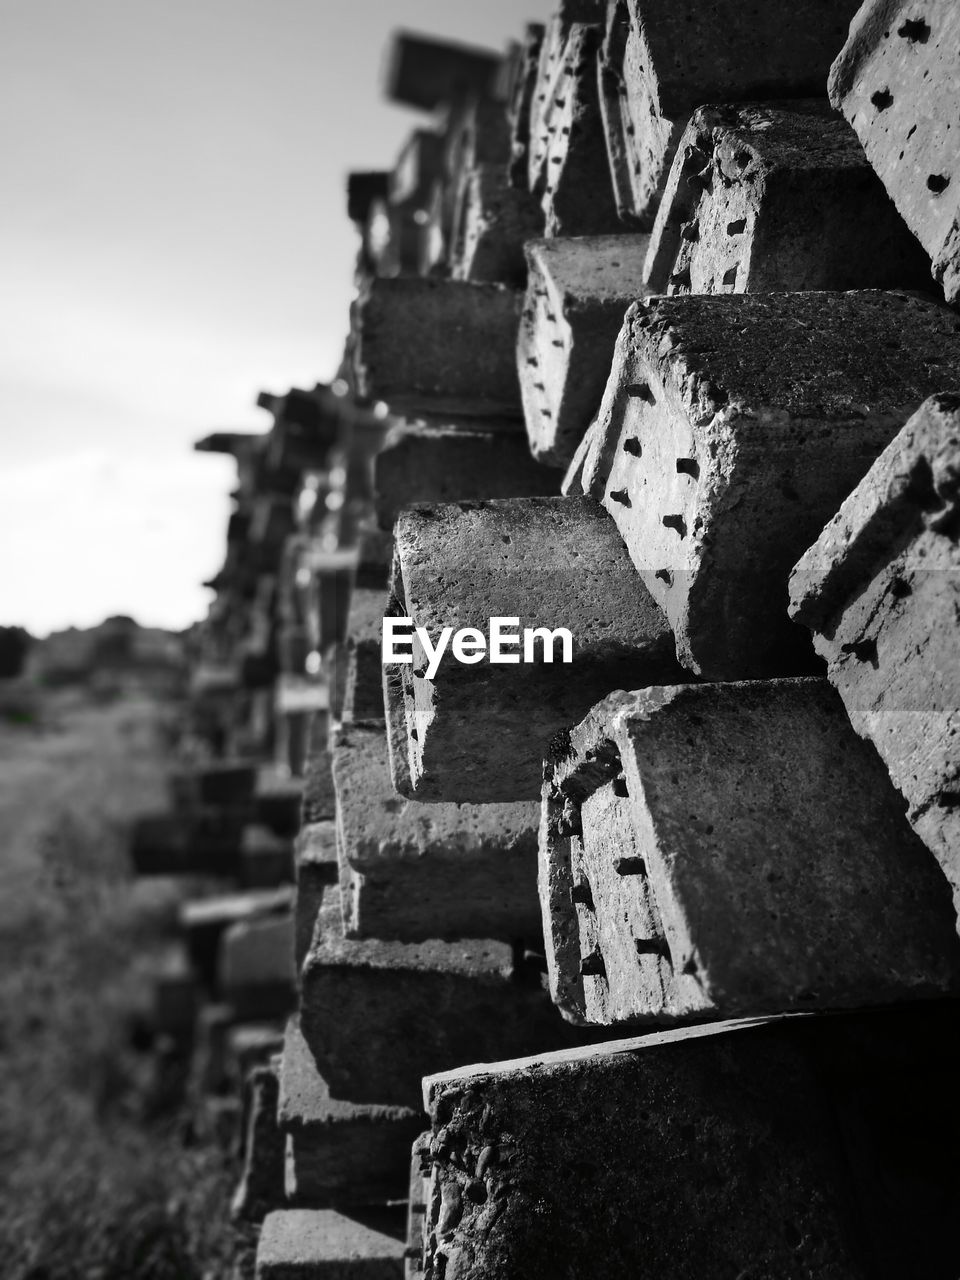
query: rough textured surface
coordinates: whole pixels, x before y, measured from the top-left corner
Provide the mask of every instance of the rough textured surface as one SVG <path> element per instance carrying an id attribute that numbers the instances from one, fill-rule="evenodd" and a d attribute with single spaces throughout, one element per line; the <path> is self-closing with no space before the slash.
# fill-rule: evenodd
<path id="1" fill-rule="evenodd" d="M 530 241 L 526 246 L 529 274 L 517 350 L 518 370 L 530 449 L 537 458 L 554 466 L 566 465 L 600 404 L 617 335 L 628 307 L 649 292 L 644 283 L 644 263 L 649 241 L 647 236 L 576 236 Z M 508 496 L 491 493 L 483 496 Z"/>
<path id="2" fill-rule="evenodd" d="M 382 720 L 343 726 L 333 746 L 340 855 L 352 871 L 351 890 L 342 902 L 345 932 L 350 936 L 415 941 L 439 937 L 526 938 L 539 943 L 541 930 L 536 888 L 536 857 L 539 810 L 535 801 L 487 805 L 447 804 L 425 805 L 398 796 L 391 778 L 386 726 Z"/>
<path id="3" fill-rule="evenodd" d="M 454 212 L 452 238 L 449 253 L 451 274 L 454 279 L 504 283 L 520 288 L 525 284 L 526 270 L 523 247 L 526 240 L 542 233 L 544 217 L 541 207 L 530 193 L 509 186 L 507 165 L 486 163 L 466 170 L 461 181 Z"/>
<path id="4" fill-rule="evenodd" d="M 410 1145 L 423 1126 L 419 1111 L 401 1107 L 365 1105 L 333 1100 L 300 1031 L 298 1017 L 287 1023 L 279 1079 L 277 1122 L 286 1139 L 285 1187 L 289 1203 L 317 1207 L 373 1204 L 381 1201 L 402 1199 L 408 1186 Z"/>
<path id="5" fill-rule="evenodd" d="M 233 924 L 223 935 L 220 946 L 219 968 L 223 998 L 233 1007 L 239 1019 L 282 1017 L 291 1009 L 295 998 L 294 923 L 291 916 L 278 916 Z"/>
<path id="6" fill-rule="evenodd" d="M 520 418 L 522 411 L 514 357 L 514 348 L 522 294 L 502 285 L 424 278 L 376 279 L 353 306 L 354 372 L 358 394 L 386 401 L 397 413 L 420 410 Z"/>
<path id="7" fill-rule="evenodd" d="M 302 821 L 305 826 L 334 817 L 335 805 L 330 755 L 326 747 L 326 734 L 322 743 L 313 740 L 308 750 L 303 782 L 302 801 Z"/>
<path id="8" fill-rule="evenodd" d="M 404 1268 L 404 1280 L 419 1280 L 423 1272 L 423 1259 L 429 1226 L 426 1210 L 431 1164 L 429 1151 L 432 1134 L 428 1131 L 419 1135 L 413 1145 L 410 1157 L 410 1175 L 408 1193 L 406 1246 Z"/>
<path id="9" fill-rule="evenodd" d="M 791 614 L 813 630 L 817 651 L 827 660 L 829 677 L 840 692 L 855 730 L 873 741 L 907 801 L 909 819 L 945 869 L 960 908 L 960 656 L 957 640 L 957 619 L 960 614 L 960 396 L 943 394 L 926 401 L 884 452 L 796 566 L 790 580 Z"/>
<path id="10" fill-rule="evenodd" d="M 538 643 L 535 663 L 462 665 L 448 654 L 432 680 L 425 679 L 426 659 L 419 641 L 414 642 L 414 662 L 402 666 L 412 793 L 416 799 L 482 802 L 539 798 L 542 762 L 552 735 L 580 719 L 597 699 L 616 688 L 674 681 L 681 677 L 672 655 L 672 638 L 661 612 L 632 569 L 615 526 L 594 502 L 574 497 L 455 504 L 413 508 L 400 515 L 396 530 L 395 588 L 402 585 L 402 612 L 436 639 L 443 627 L 474 627 L 486 633 L 492 616 L 519 617 L 519 627 L 566 627 L 573 635 L 573 664 L 545 663 Z"/>
<path id="11" fill-rule="evenodd" d="M 415 503 L 547 495 L 558 492 L 561 477 L 556 469 L 541 465 L 530 456 L 527 440 L 521 433 L 504 431 L 502 421 L 476 418 L 402 422 L 392 428 L 374 462 L 377 516 L 380 526 L 391 529 L 401 509 Z"/>
<path id="12" fill-rule="evenodd" d="M 383 717 L 383 706 L 381 660 L 381 642 L 382 620 L 388 599 L 386 590 L 355 588 L 351 595 L 347 637 L 348 658 L 343 710 L 343 720 L 361 720 Z"/>
<path id="13" fill-rule="evenodd" d="M 878 288 L 929 288 L 929 261 L 891 202 L 848 123 L 832 112 L 826 99 L 698 108 L 679 144 L 653 230 L 646 265 L 647 284 L 653 293 L 727 293 Z"/>
<path id="14" fill-rule="evenodd" d="M 877 1005 L 960 993 L 960 946 L 949 888 L 937 863 L 907 823 L 901 801 L 874 749 L 851 729 L 840 698 L 825 680 L 677 686 L 610 695 L 571 733 L 569 753 L 546 771 L 540 877 L 552 994 L 570 1018 L 609 1025 L 633 1020 L 747 1016 L 786 1011 Z"/>
<path id="15" fill-rule="evenodd" d="M 678 655 L 685 667 L 710 679 L 734 679 L 809 671 L 813 648 L 786 613 L 788 571 L 907 419 L 938 386 L 960 383 L 960 320 L 944 307 L 902 293 L 862 292 L 656 298 L 629 310 L 617 346 L 591 454 L 584 468 L 584 487 L 610 510 L 645 585 L 664 609 L 675 631 Z"/>
<path id="16" fill-rule="evenodd" d="M 749 6 L 726 0 L 705 4 L 700 0 L 612 0 L 608 12 L 602 59 L 602 108 L 607 146 L 618 208 L 623 219 L 648 228 L 654 217 L 676 147 L 693 110 L 703 104 L 823 95 L 830 63 L 843 45 L 858 0 L 805 0 Z"/>
<path id="17" fill-rule="evenodd" d="M 530 139 L 531 113 L 536 93 L 540 55 L 545 32 L 544 23 L 528 23 L 525 28 L 523 43 L 507 107 L 508 121 L 510 128 L 510 156 L 509 173 L 511 186 L 524 192 L 528 190 L 528 151 Z"/>
<path id="18" fill-rule="evenodd" d="M 537 81 L 531 105 L 527 153 L 527 188 L 541 200 L 545 236 L 602 235 L 619 230 L 610 173 L 604 150 L 596 66 L 601 39 L 601 5 L 580 3 L 564 4 L 549 24 L 540 51 Z"/>
<path id="19" fill-rule="evenodd" d="M 277 1125 L 278 1077 L 276 1063 L 254 1068 L 244 1084 L 243 1166 L 241 1178 L 233 1198 L 231 1209 L 233 1217 L 259 1223 L 268 1212 L 284 1204 L 284 1142 Z"/>
<path id="20" fill-rule="evenodd" d="M 295 965 L 298 975 L 308 951 L 325 889 L 338 883 L 338 860 L 335 822 L 332 818 L 304 826 L 296 841 L 296 874 L 297 882 L 295 912 Z"/>
<path id="21" fill-rule="evenodd" d="M 960 11 L 953 0 L 925 0 L 920 4 L 897 0 L 866 0 L 851 25 L 847 42 L 830 71 L 829 90 L 831 100 L 853 125 L 871 162 L 907 223 L 933 260 L 933 272 L 951 302 L 960 295 L 960 157 L 955 128 L 960 110 Z"/>
<path id="22" fill-rule="evenodd" d="M 404 1243 L 391 1232 L 392 1216 L 382 1211 L 370 1221 L 371 1214 L 349 1216 L 332 1210 L 301 1210 L 276 1211 L 266 1218 L 257 1249 L 256 1280 L 402 1280 Z M 401 1221 L 401 1211 L 394 1210 L 392 1220 Z"/>
<path id="23" fill-rule="evenodd" d="M 346 940 L 342 934 L 338 891 L 327 893 L 302 975 L 301 1016 L 302 1031 L 333 1096 L 357 1101 L 417 1107 L 420 1078 L 433 1068 L 479 1059 L 497 1058 L 571 1043 L 572 1033 L 549 1002 L 538 971 L 515 961 L 512 947 L 496 941 L 425 942 L 420 944 Z"/>
<path id="24" fill-rule="evenodd" d="M 805 1018 L 669 1032 L 590 1051 L 466 1069 L 425 1080 L 424 1093 L 433 1128 L 426 1280 L 607 1280 L 613 1276 L 656 1276 L 671 1280 L 754 1276 L 782 1280 L 889 1280 L 913 1272 L 922 1256 L 924 1275 L 951 1276 L 956 1270 L 955 1210 L 960 1189 L 950 1147 L 959 1122 L 955 1083 L 958 1060 L 956 1010 L 924 1009 L 856 1018 Z"/>

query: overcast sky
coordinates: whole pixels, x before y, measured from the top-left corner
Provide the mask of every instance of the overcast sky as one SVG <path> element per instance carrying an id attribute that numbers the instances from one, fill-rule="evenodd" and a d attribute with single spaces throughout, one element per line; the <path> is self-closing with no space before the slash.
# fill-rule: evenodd
<path id="1" fill-rule="evenodd" d="M 345 213 L 344 180 L 349 169 L 388 167 L 419 116 L 382 101 L 379 73 L 390 32 L 398 26 L 497 48 L 552 10 L 551 0 L 356 0 L 0 0 L 0 157 L 4 179 L 0 221 L 0 623 L 22 623 L 39 634 L 68 625 L 92 625 L 111 613 L 130 613 L 146 624 L 180 627 L 203 615 L 209 595 L 199 586 L 221 563 L 233 470 L 227 459 L 192 453 L 191 441 L 215 427 L 265 429 L 271 420 L 252 403 L 260 388 L 278 392 L 333 376 L 345 337 L 357 236 Z"/>

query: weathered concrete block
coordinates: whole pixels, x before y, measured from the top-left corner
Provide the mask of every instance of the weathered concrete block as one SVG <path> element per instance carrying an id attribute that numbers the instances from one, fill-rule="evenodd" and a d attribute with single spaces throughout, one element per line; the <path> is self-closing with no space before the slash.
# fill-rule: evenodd
<path id="1" fill-rule="evenodd" d="M 350 220 L 363 226 L 367 219 L 371 204 L 377 200 L 387 200 L 390 174 L 385 171 L 354 171 L 347 175 L 346 191 L 347 197 L 347 213 Z"/>
<path id="2" fill-rule="evenodd" d="M 222 938 L 218 965 L 223 997 L 234 1009 L 239 1020 L 283 1017 L 289 1012 L 295 1000 L 294 927 L 292 917 L 277 917 L 238 923 L 227 929 Z"/>
<path id="3" fill-rule="evenodd" d="M 427 129 L 415 129 L 404 144 L 389 180 L 389 202 L 394 206 L 406 205 L 418 209 L 424 206 L 434 181 L 442 175 L 444 162 L 444 140 L 442 135 Z"/>
<path id="4" fill-rule="evenodd" d="M 256 780 L 256 765 L 248 761 L 217 761 L 171 771 L 168 777 L 168 787 L 173 808 L 187 812 L 195 812 L 211 808 L 242 809 L 250 803 Z"/>
<path id="5" fill-rule="evenodd" d="M 787 578 L 794 563 L 908 417 L 938 385 L 960 380 L 960 337 L 956 317 L 938 304 L 901 293 L 864 292 L 655 298 L 628 311 L 600 414 L 594 450 L 584 469 L 584 487 L 612 513 L 641 577 L 672 623 L 682 664 L 707 679 L 730 679 L 793 674 L 812 669 L 810 640 L 787 617 Z"/>
<path id="6" fill-rule="evenodd" d="M 951 302 L 960 295 L 960 158 L 952 125 L 960 113 L 960 13 L 952 0 L 931 0 L 919 7 L 900 0 L 867 0 L 851 24 L 848 38 L 828 77 L 830 99 L 854 127 L 870 161 L 905 220 L 932 259 L 933 273 Z"/>
<path id="7" fill-rule="evenodd" d="M 867 161 L 853 129 L 821 98 L 779 104 L 763 103 L 698 108 L 680 141 L 653 229 L 646 265 L 647 286 L 654 293 L 727 293 L 929 287 L 929 263 Z"/>
<path id="8" fill-rule="evenodd" d="M 408 1192 L 406 1248 L 404 1258 L 404 1280 L 419 1280 L 423 1273 L 423 1258 L 427 1240 L 428 1222 L 426 1213 L 432 1163 L 430 1157 L 431 1132 L 427 1131 L 419 1135 L 413 1144 L 410 1160 L 410 1176 Z"/>
<path id="9" fill-rule="evenodd" d="M 958 1121 L 954 1081 L 958 1061 L 955 1011 L 916 1009 L 862 1017 L 798 1018 L 666 1032 L 591 1050 L 461 1069 L 424 1080 L 424 1097 L 433 1128 L 425 1276 L 483 1280 L 606 1280 L 610 1276 L 655 1275 L 680 1280 L 751 1275 L 788 1280 L 859 1280 L 911 1271 L 911 1258 L 922 1256 L 928 1273 L 949 1275 L 956 1261 L 956 1235 L 942 1206 L 957 1184 L 941 1135 Z"/>
<path id="10" fill-rule="evenodd" d="M 236 813 L 226 813 L 216 808 L 181 815 L 162 814 L 142 816 L 133 825 L 130 841 L 130 858 L 137 875 L 235 875 L 239 868 L 239 853 L 243 827 L 243 815 Z"/>
<path id="11" fill-rule="evenodd" d="M 327 888 L 338 883 L 339 870 L 335 821 L 329 819 L 304 826 L 296 842 L 296 875 L 297 885 L 295 911 L 295 965 L 298 975 L 309 948 L 324 892 Z"/>
<path id="12" fill-rule="evenodd" d="M 491 940 L 432 941 L 416 944 L 343 938 L 338 890 L 328 890 L 301 977 L 301 1026 L 305 1038 L 333 1097 L 355 1101 L 417 1107 L 420 1077 L 434 1066 L 501 1056 L 572 1042 L 573 1034 L 550 1003 L 537 971 L 515 960 L 512 946 Z"/>
<path id="13" fill-rule="evenodd" d="M 356 588 L 351 595 L 350 610 L 347 632 L 347 644 L 348 656 L 343 708 L 343 720 L 364 720 L 383 717 L 381 654 L 382 620 L 388 598 L 386 590 Z"/>
<path id="14" fill-rule="evenodd" d="M 271 1064 L 253 1069 L 244 1085 L 243 1161 L 241 1178 L 231 1205 L 232 1217 L 257 1223 L 284 1203 L 284 1140 L 277 1123 L 277 1106 L 279 1090 L 277 1064 Z"/>
<path id="15" fill-rule="evenodd" d="M 414 503 L 548 495 L 558 491 L 561 476 L 555 468 L 543 466 L 531 457 L 526 438 L 520 432 L 502 430 L 502 420 L 471 418 L 402 421 L 391 429 L 374 463 L 378 521 L 383 527 L 391 529 L 401 509 Z"/>
<path id="16" fill-rule="evenodd" d="M 404 1107 L 365 1105 L 333 1100 L 300 1031 L 298 1017 L 287 1023 L 279 1079 L 278 1124 L 286 1139 L 286 1193 L 289 1203 L 317 1207 L 370 1204 L 404 1198 L 408 1186 L 410 1145 L 422 1127 L 421 1113 Z"/>
<path id="17" fill-rule="evenodd" d="M 467 169 L 460 180 L 454 209 L 449 259 L 453 279 L 484 282 L 498 282 L 515 287 L 523 287 L 526 280 L 525 241 L 543 232 L 544 216 L 540 203 L 529 193 L 509 186 L 507 165 L 486 163 Z"/>
<path id="18" fill-rule="evenodd" d="M 848 25 L 857 8 L 857 0 L 799 0 L 795 3 L 767 3 L 755 11 L 729 1 L 706 8 L 697 0 L 612 0 L 608 12 L 602 56 L 601 93 L 606 142 L 620 217 L 648 228 L 653 221 L 678 142 L 694 109 L 703 104 L 823 96 L 830 64 L 846 39 Z"/>
<path id="19" fill-rule="evenodd" d="M 176 944 L 172 944 L 156 957 L 152 957 L 149 972 L 152 988 L 151 1024 L 155 1032 L 179 1042 L 189 1042 L 194 1035 L 195 1023 L 201 1000 L 201 993 L 197 979 L 182 948 Z"/>
<path id="20" fill-rule="evenodd" d="M 378 1211 L 371 1226 L 369 1212 L 361 1216 L 344 1214 L 331 1209 L 316 1210 L 294 1209 L 273 1212 L 265 1220 L 257 1247 L 256 1280 L 402 1280 L 404 1243 L 394 1234 L 402 1218 L 402 1208 Z"/>
<path id="21" fill-rule="evenodd" d="M 957 516 L 960 506 L 960 396 L 942 394 L 927 401 L 889 445 L 793 571 L 790 581 L 791 616 L 814 631 L 814 643 L 858 733 L 872 740 L 908 803 L 908 818 L 942 865 L 960 908 L 960 661 L 956 622 L 960 608 L 960 553 Z"/>
<path id="22" fill-rule="evenodd" d="M 259 771 L 254 803 L 254 820 L 278 835 L 295 835 L 299 829 L 304 786 L 303 779 L 291 776 L 289 770 L 279 766 L 266 766 Z"/>
<path id="23" fill-rule="evenodd" d="M 536 890 L 536 856 L 539 807 L 534 801 L 487 805 L 421 804 L 398 796 L 392 782 L 385 722 L 380 720 L 343 726 L 335 738 L 334 751 L 339 855 L 350 871 L 340 880 L 350 885 L 341 902 L 345 932 L 348 936 L 412 941 L 464 937 L 540 940 L 541 927 Z"/>
<path id="24" fill-rule="evenodd" d="M 248 824 L 243 830 L 240 855 L 240 874 L 243 885 L 251 889 L 263 889 L 291 883 L 293 879 L 294 864 L 293 841 L 290 835 L 279 835 L 263 824 Z"/>
<path id="25" fill-rule="evenodd" d="M 615 688 L 672 682 L 682 677 L 672 655 L 672 638 L 663 616 L 632 568 L 613 522 L 591 501 L 580 498 L 533 498 L 412 508 L 401 514 L 396 525 L 397 556 L 394 577 L 400 613 L 427 630 L 435 644 L 443 625 L 478 628 L 485 636 L 493 617 L 518 618 L 519 629 L 566 627 L 572 636 L 572 663 L 546 657 L 544 645 L 534 644 L 531 663 L 491 664 L 488 653 L 478 665 L 463 665 L 448 653 L 431 680 L 428 661 L 419 637 L 413 640 L 413 661 L 400 667 L 404 688 L 412 798 L 427 801 L 483 802 L 532 799 L 540 795 L 541 763 L 553 734 L 580 719 L 594 702 Z"/>
<path id="26" fill-rule="evenodd" d="M 185 938 L 189 957 L 195 973 L 209 989 L 214 990 L 217 985 L 217 962 L 220 940 L 226 929 L 239 922 L 280 913 L 288 913 L 292 905 L 293 893 L 289 886 L 241 893 L 221 894 L 184 902 L 178 910 L 178 925 Z"/>
<path id="27" fill-rule="evenodd" d="M 529 275 L 517 346 L 518 369 L 528 438 L 534 456 L 554 466 L 566 466 L 600 404 L 616 340 L 629 305 L 650 293 L 645 284 L 645 257 L 650 238 L 645 235 L 561 237 L 532 241 L 526 247 Z"/>
<path id="28" fill-rule="evenodd" d="M 600 3 L 563 5 L 547 28 L 540 52 L 537 81 L 532 101 L 527 145 L 527 188 L 541 200 L 545 236 L 602 235 L 620 230 L 605 149 L 598 85 L 598 57 L 602 36 Z"/>
<path id="29" fill-rule="evenodd" d="M 835 693 L 824 679 L 678 686 L 612 694 L 572 732 L 568 755 L 547 769 L 544 787 L 540 881 L 552 995 L 569 1018 L 608 1025 L 646 1019 L 696 1019 L 875 1005 L 960 993 L 960 941 L 947 881 L 902 814 L 902 803 L 873 747 L 857 738 Z"/>
<path id="30" fill-rule="evenodd" d="M 525 27 L 521 52 L 507 105 L 507 111 L 510 130 L 510 181 L 513 188 L 528 191 L 528 151 L 530 136 L 531 112 L 536 93 L 540 54 L 545 33 L 544 23 L 528 23 Z"/>
<path id="31" fill-rule="evenodd" d="M 521 293 L 501 285 L 427 278 L 408 277 L 374 281 L 354 305 L 352 321 L 355 338 L 353 357 L 357 394 L 386 401 L 395 412 L 419 411 L 517 418 L 522 414 L 514 351 L 521 300 Z"/>
<path id="32" fill-rule="evenodd" d="M 454 42 L 433 39 L 407 32 L 400 32 L 393 36 L 384 73 L 384 93 L 391 101 L 423 110 L 432 111 L 446 104 L 471 95 L 494 96 L 502 62 L 502 56 L 494 51 L 468 46 Z"/>
<path id="33" fill-rule="evenodd" d="M 302 789 L 302 821 L 304 826 L 332 818 L 335 811 L 335 803 L 330 754 L 326 746 L 326 734 L 319 742 L 315 724 L 306 760 Z"/>

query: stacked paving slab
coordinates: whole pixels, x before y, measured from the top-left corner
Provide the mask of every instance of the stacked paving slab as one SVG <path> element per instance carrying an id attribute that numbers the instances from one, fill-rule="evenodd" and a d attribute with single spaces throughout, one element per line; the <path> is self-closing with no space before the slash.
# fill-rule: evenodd
<path id="1" fill-rule="evenodd" d="M 355 1276 L 434 1280 L 586 1280 L 655 1273 L 664 1280 L 956 1278 L 958 1271 L 960 780 L 960 358 L 957 103 L 960 39 L 956 5 L 885 0 L 772 0 L 761 8 L 686 0 L 569 0 L 503 54 L 401 34 L 388 50 L 387 97 L 422 114 L 392 170 L 351 174 L 347 210 L 361 236 L 348 341 L 333 384 L 259 401 L 275 420 L 263 437 L 218 433 L 201 444 L 236 456 L 239 479 L 224 568 L 195 650 L 193 762 L 176 780 L 174 811 L 146 823 L 136 852 L 142 869 L 234 876 L 234 886 L 183 908 L 194 989 L 170 979 L 170 1007 L 199 1029 L 204 1061 L 248 1064 L 237 1214 L 261 1222 L 258 1280 Z M 539 634 L 500 664 L 481 649 L 494 617 Z M 432 653 L 442 629 L 474 629 L 460 655 Z M 387 655 L 384 623 L 408 638 Z"/>

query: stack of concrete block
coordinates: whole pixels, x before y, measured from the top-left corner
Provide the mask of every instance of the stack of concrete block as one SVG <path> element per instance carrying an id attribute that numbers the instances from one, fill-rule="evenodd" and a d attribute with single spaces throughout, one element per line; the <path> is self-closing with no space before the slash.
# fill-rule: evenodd
<path id="1" fill-rule="evenodd" d="M 214 716 L 220 757 L 252 744 L 261 773 L 243 808 L 239 847 L 255 845 L 266 811 L 263 766 L 303 776 L 265 825 L 294 846 L 296 904 L 223 927 L 216 999 L 251 1020 L 241 1031 L 222 1006 L 208 1010 L 207 1025 L 261 1053 L 289 1010 L 280 1054 L 254 1068 L 238 1212 L 264 1216 L 257 1274 L 525 1280 L 634 1274 L 840 1278 L 956 1273 L 956 1247 L 939 1205 L 953 1204 L 960 969 L 956 722 L 960 323 L 936 292 L 957 293 L 956 157 L 946 125 L 956 88 L 957 20 L 946 0 L 914 13 L 897 0 L 780 0 L 755 9 L 685 0 L 561 0 L 558 14 L 503 55 L 403 34 L 389 52 L 388 96 L 424 113 L 391 171 L 351 174 L 347 207 L 362 239 L 345 357 L 332 387 L 268 400 L 275 426 L 253 443 L 222 432 L 208 443 L 238 457 L 239 494 L 197 668 L 225 673 Z M 206 947 L 234 907 L 194 906 L 194 948 Z M 262 697 L 283 678 L 314 701 Z"/>

